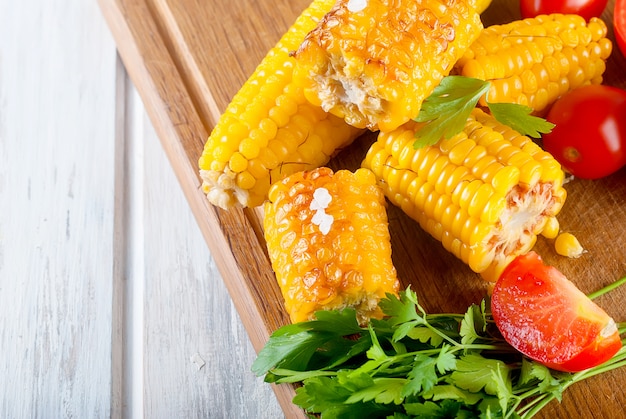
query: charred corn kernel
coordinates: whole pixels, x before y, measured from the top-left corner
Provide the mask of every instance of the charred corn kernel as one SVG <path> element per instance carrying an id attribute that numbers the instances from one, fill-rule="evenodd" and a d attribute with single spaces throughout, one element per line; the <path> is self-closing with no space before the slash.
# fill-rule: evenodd
<path id="1" fill-rule="evenodd" d="M 482 105 L 487 100 L 491 102 L 511 102 L 531 106 L 536 114 L 542 114 L 557 99 L 571 89 L 587 84 L 600 84 L 606 67 L 605 62 L 612 50 L 612 43 L 607 37 L 607 26 L 600 18 L 592 18 L 588 23 L 578 15 L 551 14 L 511 22 L 506 24 L 489 26 L 483 29 L 478 37 L 454 66 L 452 73 L 491 81 L 491 86 L 486 98 L 481 99 Z"/>
<path id="2" fill-rule="evenodd" d="M 269 256 L 285 301 L 285 307 L 293 322 L 308 320 L 319 310 L 354 308 L 362 322 L 372 317 L 381 317 L 382 313 L 378 307 L 378 301 L 388 293 L 397 294 L 400 285 L 391 258 L 391 249 L 384 195 L 377 185 L 375 176 L 368 169 L 359 169 L 354 172 L 340 170 L 334 173 L 331 169 L 324 167 L 309 171 L 296 173 L 272 185 L 269 194 L 269 199 L 265 204 L 264 230 Z"/>
<path id="3" fill-rule="evenodd" d="M 583 247 L 578 240 L 572 233 L 564 232 L 559 234 L 556 238 L 555 243 L 555 249 L 558 254 L 564 256 L 571 258 L 577 258 L 581 256 L 585 251 Z"/>
<path id="4" fill-rule="evenodd" d="M 314 0 L 289 30 L 269 52 L 240 90 L 234 97 L 207 139 L 199 164 L 203 190 L 212 204 L 226 209 L 238 206 L 249 207 L 261 205 L 266 198 L 270 184 L 292 173 L 324 165 L 336 151 L 353 141 L 362 132 L 348 125 L 340 119 L 307 102 L 301 87 L 294 84 L 292 79 L 295 60 L 288 54 L 298 47 L 306 35 L 331 8 L 336 0 Z"/>
<path id="5" fill-rule="evenodd" d="M 338 0 L 335 6 L 308 35 L 295 53 L 296 63 L 294 78 L 302 86 L 308 100 L 346 121 L 350 125 L 361 128 L 392 130 L 417 115 L 423 101 L 449 72 L 456 61 L 477 36 L 482 26 L 476 7 L 483 8 L 485 1 L 462 0 L 365 0 L 358 2 L 352 0 Z"/>
<path id="6" fill-rule="evenodd" d="M 373 171 L 387 198 L 419 223 L 423 229 L 442 242 L 443 246 L 489 281 L 495 280 L 504 263 L 508 263 L 514 256 L 528 252 L 535 245 L 536 237 L 559 212 L 567 195 L 562 187 L 564 176 L 557 162 L 538 147 L 531 147 L 532 141 L 498 122 L 478 108 L 473 111 L 462 132 L 432 146 L 415 149 L 407 139 L 413 138 L 419 125 L 412 121 L 391 132 L 381 132 L 361 165 Z M 396 141 L 403 145 L 396 147 Z M 399 181 L 406 178 L 412 181 Z"/>

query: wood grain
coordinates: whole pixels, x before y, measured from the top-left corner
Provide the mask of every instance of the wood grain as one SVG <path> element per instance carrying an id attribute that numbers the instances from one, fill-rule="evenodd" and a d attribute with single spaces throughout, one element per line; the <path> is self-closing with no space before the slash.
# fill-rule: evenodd
<path id="1" fill-rule="evenodd" d="M 135 201 L 128 222 L 129 248 L 141 252 L 130 259 L 133 275 L 129 275 L 138 286 L 128 292 L 128 313 L 139 312 L 139 323 L 127 333 L 127 337 L 135 340 L 135 357 L 127 357 L 127 366 L 136 370 L 135 381 L 140 384 L 127 412 L 121 417 L 180 418 L 278 418 L 283 413 L 270 389 L 245 366 L 253 362 L 255 352 L 244 329 L 240 325 L 239 317 L 177 181 L 151 124 L 139 103 L 140 99 L 131 94 L 127 114 L 134 126 L 127 138 L 125 149 L 126 158 L 135 173 L 128 173 L 128 201 Z"/>
<path id="2" fill-rule="evenodd" d="M 114 240 L 115 186 L 112 171 L 115 166 L 115 102 L 116 58 L 115 45 L 96 3 L 67 0 L 38 1 L 27 0 L 22 2 L 2 2 L 0 19 L 0 149 L 0 416 L 6 418 L 45 417 L 110 417 L 119 398 L 114 392 L 120 378 L 115 366 L 119 358 L 115 348 L 116 334 L 112 320 L 115 289 L 121 280 L 116 269 Z"/>
<path id="3" fill-rule="evenodd" d="M 287 321 L 259 231 L 258 210 L 223 211 L 209 205 L 199 189 L 197 161 L 207 134 L 232 96 L 252 72 L 265 53 L 278 39 L 307 4 L 306 0 L 251 1 L 214 0 L 210 2 L 195 0 L 99 0 L 127 69 L 141 96 L 203 234 L 256 349 L 260 349 L 272 331 Z M 540 238 L 536 248 L 548 262 L 558 267 L 585 291 L 590 291 L 626 274 L 626 211 L 623 204 L 626 197 L 626 170 L 598 182 L 575 180 L 568 185 L 569 198 L 560 218 L 563 228 L 576 234 L 588 251 L 581 259 L 571 260 L 556 256 L 551 242 Z M 484 283 L 395 207 L 390 207 L 389 213 L 394 260 L 405 285 L 411 284 L 429 311 L 463 311 L 470 303 L 479 301 L 485 293 Z M 576 386 L 569 390 L 561 405 L 553 404 L 542 413 L 542 417 L 619 417 L 626 395 L 615 383 L 626 378 L 626 372 L 622 370 Z M 369 134 L 331 161 L 331 167 L 356 168 L 372 138 Z M 507 21 L 518 17 L 516 1 L 496 0 L 483 16 L 487 24 Z M 616 51 L 607 63 L 606 83 L 626 88 L 626 61 Z M 626 296 L 624 289 L 602 299 L 601 304 L 617 319 L 626 319 L 626 310 L 621 302 Z M 302 413 L 291 405 L 292 387 L 278 385 L 276 392 L 287 417 L 302 417 Z M 611 2 L 603 17 L 607 23 L 611 21 Z"/>

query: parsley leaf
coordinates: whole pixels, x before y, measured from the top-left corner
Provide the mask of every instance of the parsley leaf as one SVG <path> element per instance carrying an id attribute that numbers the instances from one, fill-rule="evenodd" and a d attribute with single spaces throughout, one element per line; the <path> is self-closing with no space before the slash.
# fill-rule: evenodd
<path id="1" fill-rule="evenodd" d="M 409 331 L 417 326 L 425 323 L 423 317 L 418 312 L 418 310 L 424 314 L 424 310 L 419 305 L 417 301 L 417 295 L 409 288 L 401 294 L 399 298 L 393 295 L 389 295 L 380 302 L 380 306 L 384 313 L 390 316 L 388 322 L 395 330 L 393 333 L 393 339 L 397 341 L 405 337 Z"/>
<path id="2" fill-rule="evenodd" d="M 501 378 L 503 369 L 508 376 L 508 368 L 504 362 L 496 359 L 489 359 L 477 354 L 469 354 L 463 356 L 457 361 L 456 370 L 452 372 L 451 377 L 455 384 L 461 388 L 469 390 L 473 392 L 478 392 L 484 389 L 489 394 L 495 395 L 503 391 L 508 391 L 499 387 L 502 383 Z"/>
<path id="3" fill-rule="evenodd" d="M 347 403 L 348 398 L 356 391 L 360 389 L 348 383 L 326 377 L 320 377 L 312 379 L 306 381 L 304 386 L 296 389 L 296 395 L 293 400 L 295 404 L 312 413 L 322 413 L 324 417 L 349 418 L 360 419 L 364 417 L 384 417 L 393 410 L 388 407 L 371 402 L 367 403 L 361 402 Z"/>
<path id="4" fill-rule="evenodd" d="M 416 138 L 413 147 L 418 148 L 433 145 L 443 138 L 448 139 L 462 131 L 468 118 L 482 96 L 486 95 L 490 88 L 491 82 L 463 76 L 454 75 L 444 77 L 431 95 L 424 100 L 420 111 L 414 120 L 422 124 L 415 134 Z M 532 115 L 532 108 L 514 103 L 493 103 L 486 101 L 487 106 L 493 117 L 501 123 L 510 127 L 522 134 L 538 139 L 542 133 L 549 133 L 555 125 L 542 118 Z"/>
<path id="5" fill-rule="evenodd" d="M 404 398 L 402 394 L 402 390 L 405 384 L 406 380 L 401 378 L 375 378 L 370 386 L 354 391 L 345 402 L 349 404 L 359 402 L 365 402 L 373 400 L 378 403 L 387 404 L 393 403 L 396 404 L 400 404 L 403 402 Z"/>
<path id="6" fill-rule="evenodd" d="M 472 304 L 465 314 L 461 324 L 460 332 L 462 344 L 470 344 L 480 338 L 480 333 L 484 333 L 486 329 L 486 324 L 484 316 L 484 303 L 480 306 Z"/>
<path id="7" fill-rule="evenodd" d="M 508 403 L 512 396 L 512 386 L 509 374 L 509 368 L 503 361 L 495 359 L 489 359 L 477 354 L 470 354 L 461 357 L 457 362 L 457 369 L 451 373 L 450 379 L 459 387 L 475 393 L 479 392 L 483 390 L 488 394 L 497 396 L 500 401 L 502 410 L 506 410 Z"/>
<path id="8" fill-rule="evenodd" d="M 271 369 L 278 366 L 282 368 L 304 371 L 313 357 L 321 347 L 328 345 L 325 355 L 329 357 L 337 353 L 343 356 L 355 342 L 351 342 L 342 337 L 361 332 L 354 310 L 345 310 L 343 311 L 323 311 L 316 313 L 317 320 L 288 325 L 275 331 L 266 345 L 259 353 L 252 366 L 252 371 L 259 376 L 265 374 Z"/>
<path id="9" fill-rule="evenodd" d="M 451 384 L 442 384 L 434 387 L 429 391 L 424 393 L 424 398 L 434 400 L 432 401 L 449 400 L 455 400 L 463 403 L 467 405 L 472 405 L 477 403 L 484 398 L 483 393 L 468 391 Z"/>
<path id="10" fill-rule="evenodd" d="M 541 137 L 541 133 L 549 133 L 556 125 L 542 118 L 531 115 L 532 108 L 522 105 L 511 103 L 488 103 L 488 107 L 491 113 L 499 122 L 512 128 L 519 133 L 535 138 Z"/>
<path id="11" fill-rule="evenodd" d="M 450 418 L 461 419 L 467 419 L 476 418 L 477 416 L 473 409 L 468 409 L 466 404 L 450 399 L 446 399 L 437 403 L 431 401 L 427 401 L 423 403 L 406 403 L 405 408 L 406 412 L 414 417 L 440 419 Z"/>
<path id="12" fill-rule="evenodd" d="M 557 400 L 561 400 L 562 393 L 565 389 L 562 383 L 562 379 L 570 375 L 566 373 L 554 373 L 560 375 L 560 378 L 555 377 L 550 369 L 542 364 L 530 361 L 524 358 L 522 361 L 521 371 L 519 381 L 522 384 L 527 384 L 536 385 L 541 392 L 552 393 Z"/>
<path id="13" fill-rule="evenodd" d="M 422 391 L 428 391 L 437 383 L 438 379 L 436 371 L 436 366 L 437 360 L 425 355 L 418 354 L 415 358 L 413 368 L 408 374 L 409 381 L 406 384 L 403 389 L 403 394 L 406 396 L 418 394 Z"/>
<path id="14" fill-rule="evenodd" d="M 414 146 L 416 148 L 434 144 L 442 138 L 448 139 L 462 131 L 471 112 L 477 105 L 479 98 L 488 92 L 490 84 L 482 80 L 461 76 L 448 76 L 443 78 L 430 96 L 426 98 L 419 113 L 415 119 L 418 122 L 426 123 L 417 131 Z"/>
<path id="15" fill-rule="evenodd" d="M 436 361 L 437 368 L 440 374 L 444 374 L 455 369 L 457 360 L 456 355 L 451 351 L 452 347 L 449 345 L 443 345 Z"/>
<path id="16" fill-rule="evenodd" d="M 440 334 L 433 330 L 427 327 L 423 326 L 421 327 L 415 327 L 407 332 L 406 336 L 412 339 L 417 340 L 423 343 L 430 343 L 433 347 L 438 347 L 443 343 L 443 338 Z"/>

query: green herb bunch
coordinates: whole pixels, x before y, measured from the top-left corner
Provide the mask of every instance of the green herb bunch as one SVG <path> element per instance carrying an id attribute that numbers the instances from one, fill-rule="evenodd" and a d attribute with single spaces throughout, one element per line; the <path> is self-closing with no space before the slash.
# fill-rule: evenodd
<path id="1" fill-rule="evenodd" d="M 372 320 L 366 327 L 358 325 L 355 310 L 317 312 L 315 320 L 283 326 L 274 333 L 253 364 L 253 372 L 273 383 L 299 383 L 293 402 L 310 414 L 321 414 L 322 419 L 335 418 L 530 418 L 554 399 L 559 400 L 569 386 L 594 375 L 626 365 L 626 347 L 622 347 L 618 353 L 605 364 L 577 373 L 558 372 L 523 356 L 508 344 L 500 335 L 489 311 L 487 299 L 470 307 L 465 314 L 428 314 L 418 302 L 417 295 L 409 287 L 397 296 L 389 295 L 379 303 L 386 316 L 381 320 Z M 620 335 L 626 331 L 626 323 L 620 323 Z"/>

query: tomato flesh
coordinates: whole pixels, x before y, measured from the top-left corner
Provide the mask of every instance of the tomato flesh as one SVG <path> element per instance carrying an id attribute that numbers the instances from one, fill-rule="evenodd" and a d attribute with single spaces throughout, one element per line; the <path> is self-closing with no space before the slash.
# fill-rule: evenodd
<path id="1" fill-rule="evenodd" d="M 604 85 L 588 85 L 572 90 L 556 101 L 545 118 L 556 125 L 551 132 L 543 136 L 543 147 L 569 172 L 578 177 L 588 179 L 596 179 L 610 175 L 626 165 L 626 91 L 615 87 Z"/>
<path id="2" fill-rule="evenodd" d="M 592 17 L 600 17 L 606 6 L 609 0 L 520 0 L 520 11 L 523 18 L 535 17 L 541 14 L 561 13 L 564 14 L 578 14 L 588 21 Z"/>
<path id="3" fill-rule="evenodd" d="M 503 272 L 494 287 L 491 302 L 491 308 L 495 322 L 506 341 L 523 354 L 551 368 L 562 371 L 575 372 L 590 368 L 609 360 L 622 346 L 617 326 L 610 316 L 583 293 L 556 268 L 545 265 L 539 255 L 534 252 L 530 252 L 515 259 Z"/>

